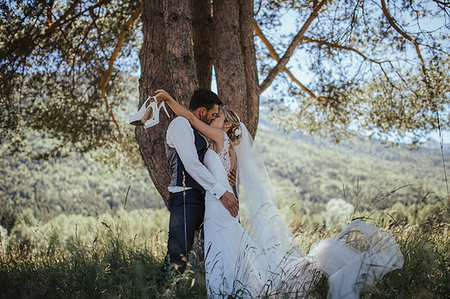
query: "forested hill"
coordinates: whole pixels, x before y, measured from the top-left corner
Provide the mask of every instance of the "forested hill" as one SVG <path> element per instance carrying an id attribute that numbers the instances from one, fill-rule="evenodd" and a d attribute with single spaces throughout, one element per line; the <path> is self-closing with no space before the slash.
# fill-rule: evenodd
<path id="1" fill-rule="evenodd" d="M 381 209 L 391 206 L 398 201 L 407 206 L 418 202 L 429 203 L 445 198 L 447 193 L 441 151 L 437 148 L 424 148 L 414 151 L 399 147 L 395 148 L 388 148 L 374 141 L 362 141 L 354 140 L 350 143 L 332 144 L 322 139 L 307 137 L 301 134 L 293 134 L 289 138 L 271 127 L 261 124 L 256 139 L 263 156 L 279 200 L 291 205 L 302 201 L 301 207 L 305 212 L 324 207 L 318 203 L 324 203 L 333 198 L 342 198 L 356 206 L 362 208 L 369 206 Z M 450 170 L 449 166 L 450 151 L 446 150 L 445 155 L 447 163 L 446 171 L 448 175 Z"/>
<path id="2" fill-rule="evenodd" d="M 142 163 L 133 170 L 127 169 L 117 169 L 112 172 L 108 166 L 89 157 L 78 154 L 72 154 L 67 158 L 56 158 L 37 161 L 25 156 L 17 155 L 12 157 L 2 154 L 0 162 L 1 176 L 0 187 L 1 209 L 12 209 L 16 212 L 24 207 L 31 207 L 39 217 L 47 218 L 61 212 L 90 214 L 101 213 L 124 205 L 126 199 L 126 209 L 163 207 L 164 205 L 152 183 L 147 171 Z"/>
<path id="3" fill-rule="evenodd" d="M 288 137 L 277 132 L 261 123 L 256 140 L 271 177 L 280 202 L 290 204 L 302 203 L 300 208 L 312 210 L 317 209 L 331 198 L 342 198 L 358 206 L 364 206 L 377 204 L 380 209 L 399 201 L 406 205 L 419 201 L 426 202 L 435 201 L 446 196 L 446 188 L 440 150 L 425 148 L 416 152 L 399 148 L 386 148 L 372 141 L 356 141 L 352 143 L 335 145 L 323 140 L 298 135 L 294 138 Z M 45 161 L 34 161 L 27 157 L 19 155 L 12 157 L 1 155 L 1 165 L 0 198 L 2 211 L 18 211 L 25 207 L 31 207 L 39 217 L 47 218 L 61 212 L 93 214 L 115 209 L 124 205 L 128 187 L 131 185 L 125 208 L 131 209 L 163 207 L 163 203 L 152 184 L 148 174 L 143 165 L 139 165 L 135 170 L 117 170 L 110 172 L 107 166 L 84 156 L 74 154 L 68 158 L 52 159 Z M 446 151 L 447 164 L 450 165 L 449 152 Z M 447 166 L 447 175 L 450 171 Z"/>

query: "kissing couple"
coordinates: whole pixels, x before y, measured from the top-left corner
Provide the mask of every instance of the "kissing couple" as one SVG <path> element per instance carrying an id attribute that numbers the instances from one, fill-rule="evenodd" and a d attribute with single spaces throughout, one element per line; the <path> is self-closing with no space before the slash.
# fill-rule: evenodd
<path id="1" fill-rule="evenodd" d="M 322 271 L 328 278 L 330 298 L 358 298 L 363 288 L 373 285 L 386 273 L 403 266 L 403 257 L 391 233 L 359 220 L 352 221 L 337 237 L 316 242 L 306 255 L 301 245 L 279 213 L 274 193 L 264 165 L 254 145 L 252 137 L 236 113 L 224 107 L 218 95 L 208 89 L 197 89 L 192 95 L 188 109 L 182 106 L 165 91 L 159 88 L 148 107 L 152 107 L 151 127 L 159 116 L 159 110 L 166 102 L 178 116 L 169 125 L 166 135 L 166 149 L 171 175 L 168 204 L 170 215 L 167 255 L 161 272 L 163 278 L 169 267 L 182 274 L 186 270 L 188 253 L 192 248 L 195 232 L 203 227 L 204 237 L 205 277 L 208 298 L 222 298 L 232 296 L 241 298 L 278 297 L 287 298 L 305 297 L 316 284 Z"/>

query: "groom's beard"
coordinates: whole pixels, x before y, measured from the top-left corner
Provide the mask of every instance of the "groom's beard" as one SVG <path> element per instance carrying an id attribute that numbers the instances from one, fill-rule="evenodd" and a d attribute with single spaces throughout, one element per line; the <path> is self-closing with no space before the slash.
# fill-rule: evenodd
<path id="1" fill-rule="evenodd" d="M 212 123 L 212 118 L 210 121 L 207 116 L 206 114 L 205 116 L 201 117 L 200 118 L 201 121 L 208 125 L 210 125 L 211 121 Z"/>

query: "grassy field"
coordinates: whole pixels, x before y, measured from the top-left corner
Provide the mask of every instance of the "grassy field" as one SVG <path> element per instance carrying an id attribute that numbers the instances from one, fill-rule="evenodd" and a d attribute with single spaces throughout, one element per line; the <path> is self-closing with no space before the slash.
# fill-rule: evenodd
<path id="1" fill-rule="evenodd" d="M 115 215 L 105 214 L 96 216 L 68 215 L 61 214 L 44 223 L 34 218 L 32 210 L 26 210 L 19 215 L 13 228 L 9 233 L 9 238 L 3 238 L 0 257 L 0 298 L 93 298 L 98 297 L 113 298 L 206 298 L 204 274 L 201 264 L 191 268 L 182 276 L 173 276 L 164 287 L 159 287 L 156 280 L 166 249 L 168 221 L 168 213 L 165 209 L 127 211 L 120 209 Z M 362 298 L 445 298 L 450 294 L 449 273 L 449 238 L 448 223 L 449 215 L 448 206 L 427 206 L 414 222 L 399 224 L 389 211 L 378 212 L 366 215 L 366 221 L 376 224 L 389 230 L 394 235 L 406 260 L 403 269 L 394 271 L 385 276 L 377 285 L 364 293 Z M 317 240 L 336 235 L 336 231 L 328 230 L 324 224 L 298 221 L 290 224 L 307 250 Z M 311 291 L 310 297 L 325 298 L 327 293 L 326 279 L 322 278 L 317 286 Z"/>

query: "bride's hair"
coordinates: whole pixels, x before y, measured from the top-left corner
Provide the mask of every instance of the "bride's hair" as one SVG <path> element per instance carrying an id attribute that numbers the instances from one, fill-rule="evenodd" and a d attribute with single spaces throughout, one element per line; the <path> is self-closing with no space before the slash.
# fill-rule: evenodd
<path id="1" fill-rule="evenodd" d="M 229 137 L 233 144 L 234 145 L 240 144 L 239 143 L 242 131 L 241 130 L 240 123 L 240 119 L 238 115 L 234 112 L 233 111 L 226 108 L 222 108 L 222 112 L 224 113 L 225 117 L 225 122 L 231 123 L 231 127 L 230 128 L 227 132 L 228 137 Z"/>

